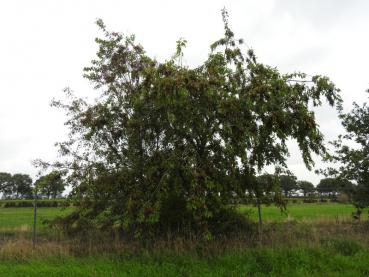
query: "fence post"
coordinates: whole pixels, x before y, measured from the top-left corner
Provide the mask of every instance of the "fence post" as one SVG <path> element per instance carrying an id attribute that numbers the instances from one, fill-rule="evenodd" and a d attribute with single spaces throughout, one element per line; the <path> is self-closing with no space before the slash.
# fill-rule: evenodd
<path id="1" fill-rule="evenodd" d="M 259 239 L 259 243 L 263 242 L 262 241 L 262 219 L 261 208 L 261 204 L 259 198 L 257 198 L 257 202 L 258 214 L 258 227 Z"/>
<path id="2" fill-rule="evenodd" d="M 33 249 L 35 249 L 36 243 L 36 227 L 37 211 L 37 192 L 35 189 L 34 200 L 34 213 L 33 230 L 32 239 L 33 245 Z"/>

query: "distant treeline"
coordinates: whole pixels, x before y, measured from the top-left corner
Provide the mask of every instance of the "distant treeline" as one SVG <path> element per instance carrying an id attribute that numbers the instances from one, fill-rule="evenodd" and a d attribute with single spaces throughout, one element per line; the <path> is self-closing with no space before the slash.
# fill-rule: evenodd
<path id="1" fill-rule="evenodd" d="M 356 189 L 356 185 L 349 181 L 345 179 L 337 178 L 327 178 L 321 179 L 318 185 L 314 186 L 311 182 L 302 180 L 297 180 L 296 176 L 284 175 L 276 176 L 268 174 L 265 174 L 257 177 L 258 183 L 261 186 L 269 186 L 272 179 L 276 181 L 280 188 L 280 190 L 283 194 L 285 198 L 289 198 L 299 196 L 303 196 L 306 198 L 317 198 L 315 197 L 335 199 L 338 195 L 344 195 L 350 200 Z"/>
<path id="2" fill-rule="evenodd" d="M 316 187 L 311 183 L 307 181 L 297 181 L 294 176 L 283 175 L 279 177 L 279 182 L 281 190 L 285 197 L 301 196 L 313 198 L 316 197 L 325 198 L 327 197 L 333 199 L 340 195 L 345 194 L 350 200 L 355 191 L 356 187 L 352 182 L 345 179 L 335 178 L 327 178 L 321 179 L 319 183 Z"/>
<path id="3" fill-rule="evenodd" d="M 36 195 L 40 198 L 52 198 L 54 199 L 61 196 L 65 189 L 65 184 L 60 173 L 61 172 L 53 171 L 52 172 L 39 178 L 34 182 L 31 177 L 27 174 L 22 174 L 18 173 L 13 175 L 9 173 L 5 172 L 0 172 L 0 193 L 3 199 L 33 199 Z"/>

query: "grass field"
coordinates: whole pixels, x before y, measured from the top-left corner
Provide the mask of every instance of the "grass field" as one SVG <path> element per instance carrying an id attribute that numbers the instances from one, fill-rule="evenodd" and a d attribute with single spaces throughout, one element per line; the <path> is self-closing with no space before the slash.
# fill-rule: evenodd
<path id="1" fill-rule="evenodd" d="M 33 216 L 34 210 L 30 206 L 25 208 L 0 208 L 0 229 L 10 229 L 15 228 L 22 227 L 26 228 L 27 226 L 31 227 L 33 224 Z M 72 211 L 73 208 L 70 207 L 66 208 L 49 208 L 43 207 L 37 209 L 37 226 L 42 228 L 44 226 L 40 223 L 45 219 L 52 219 L 58 216 L 67 214 Z"/>
<path id="2" fill-rule="evenodd" d="M 291 204 L 287 206 L 287 213 L 281 213 L 280 209 L 274 206 L 262 206 L 262 216 L 264 221 L 272 221 L 281 222 L 294 219 L 299 220 L 307 220 L 342 219 L 349 218 L 355 209 L 352 205 L 348 204 L 326 203 L 321 204 Z M 33 223 L 33 208 L 29 207 L 23 208 L 0 208 L 0 229 L 7 229 L 30 226 L 31 227 Z M 46 207 L 37 208 L 37 223 L 38 227 L 43 227 L 41 223 L 44 219 L 52 219 L 58 216 L 65 215 L 72 211 L 73 207 L 62 208 Z M 251 219 L 257 221 L 257 207 L 244 205 L 237 208 L 242 213 L 249 214 Z"/>
<path id="3" fill-rule="evenodd" d="M 313 203 L 315 204 L 288 204 L 286 212 L 282 213 L 280 209 L 274 206 L 262 206 L 262 217 L 264 221 L 275 221 L 280 222 L 288 220 L 314 220 L 335 219 L 342 220 L 340 219 L 350 218 L 355 209 L 352 204 L 325 203 L 319 204 Z M 238 207 L 238 210 L 242 213 L 249 214 L 251 219 L 257 221 L 257 208 L 253 206 L 243 205 Z"/>

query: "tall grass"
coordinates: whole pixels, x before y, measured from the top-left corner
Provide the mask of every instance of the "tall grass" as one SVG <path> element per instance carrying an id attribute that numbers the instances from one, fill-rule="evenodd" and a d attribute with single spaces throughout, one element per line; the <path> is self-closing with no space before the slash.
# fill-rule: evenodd
<path id="1" fill-rule="evenodd" d="M 19 229 L 16 236 L 0 238 L 0 276 L 369 276 L 369 222 L 357 222 L 350 220 L 320 220 L 315 222 L 307 222 L 267 223 L 263 229 L 263 240 L 259 241 L 256 232 L 241 232 L 230 237 L 218 237 L 209 242 L 192 235 L 191 239 L 172 234 L 150 241 L 134 240 L 125 240 L 119 233 L 91 231 L 81 236 L 69 237 L 57 232 L 46 234 L 39 237 L 37 245 L 33 249 L 31 240 Z"/>
<path id="2" fill-rule="evenodd" d="M 361 248 L 349 255 L 344 255 L 330 248 L 302 247 L 295 247 L 291 248 L 259 248 L 228 251 L 224 253 L 206 257 L 192 253 L 170 254 L 157 253 L 153 254 L 141 253 L 134 255 L 123 254 L 92 256 L 79 258 L 68 256 L 62 256 L 57 258 L 37 258 L 27 261 L 19 261 L 15 262 L 10 260 L 3 261 L 0 265 L 0 275 L 5 276 L 368 276 L 369 272 L 368 262 L 369 258 L 369 250 Z"/>

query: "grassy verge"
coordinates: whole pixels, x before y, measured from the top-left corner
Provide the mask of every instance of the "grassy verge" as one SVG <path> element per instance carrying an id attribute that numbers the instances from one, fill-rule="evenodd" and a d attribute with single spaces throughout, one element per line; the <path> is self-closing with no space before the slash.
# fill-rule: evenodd
<path id="1" fill-rule="evenodd" d="M 211 257 L 203 257 L 196 255 L 188 255 L 184 254 L 178 255 L 147 255 L 143 254 L 134 256 L 120 255 L 80 258 L 66 257 L 55 259 L 36 259 L 25 261 L 3 261 L 0 265 L 0 276 L 7 276 L 368 276 L 369 272 L 368 262 L 369 258 L 369 251 L 359 248 L 349 255 L 337 252 L 335 248 L 325 248 L 299 247 L 297 248 L 290 248 L 268 249 L 262 248 L 240 251 L 234 251 Z"/>

